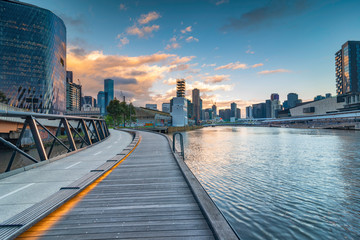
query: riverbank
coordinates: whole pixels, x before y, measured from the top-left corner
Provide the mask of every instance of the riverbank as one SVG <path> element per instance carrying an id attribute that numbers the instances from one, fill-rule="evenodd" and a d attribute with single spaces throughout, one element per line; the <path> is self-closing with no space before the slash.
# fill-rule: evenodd
<path id="1" fill-rule="evenodd" d="M 168 129 L 168 133 L 179 132 L 190 131 L 199 129 L 203 128 L 203 126 L 193 125 L 195 126 L 191 126 L 177 127 L 169 127 Z"/>

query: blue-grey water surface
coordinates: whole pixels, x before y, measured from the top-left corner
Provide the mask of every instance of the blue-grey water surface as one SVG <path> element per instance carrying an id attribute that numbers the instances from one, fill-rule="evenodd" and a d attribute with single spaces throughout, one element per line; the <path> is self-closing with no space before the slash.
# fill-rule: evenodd
<path id="1" fill-rule="evenodd" d="M 360 239 L 360 132 L 352 131 L 245 127 L 210 127 L 184 133 L 186 162 L 238 234 L 241 239 Z"/>

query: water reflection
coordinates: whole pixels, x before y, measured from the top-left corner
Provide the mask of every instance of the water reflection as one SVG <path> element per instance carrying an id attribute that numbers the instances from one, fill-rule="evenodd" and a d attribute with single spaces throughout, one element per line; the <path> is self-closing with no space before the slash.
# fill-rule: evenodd
<path id="1" fill-rule="evenodd" d="M 217 127 L 203 129 L 184 133 L 186 162 L 221 210 L 236 230 L 242 239 L 360 239 L 360 190 L 359 186 L 360 174 L 360 154 L 358 150 L 360 146 L 360 132 L 307 129 L 263 128 L 231 127 Z"/>

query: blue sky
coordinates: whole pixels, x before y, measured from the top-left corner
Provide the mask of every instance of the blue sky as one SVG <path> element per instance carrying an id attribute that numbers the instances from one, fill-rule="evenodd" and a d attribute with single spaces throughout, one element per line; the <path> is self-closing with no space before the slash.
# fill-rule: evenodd
<path id="1" fill-rule="evenodd" d="M 330 0 L 326 1 L 310 0 L 257 0 L 252 1 L 230 0 L 151 0 L 128 1 L 124 0 L 23 0 L 27 2 L 51 10 L 65 21 L 67 29 L 67 68 L 74 71 L 74 76 L 81 81 L 85 94 L 95 96 L 103 87 L 103 78 L 114 78 L 116 83 L 116 96 L 124 95 L 136 105 L 142 106 L 146 103 L 158 103 L 167 102 L 175 93 L 174 78 L 185 78 L 187 82 L 188 98 L 192 98 L 190 92 L 195 87 L 200 89 L 206 108 L 215 101 L 220 108 L 230 106 L 230 102 L 236 101 L 243 111 L 245 106 L 268 99 L 271 93 L 279 93 L 281 101 L 285 100 L 288 92 L 296 92 L 304 100 L 310 100 L 316 95 L 328 93 L 335 94 L 335 71 L 334 54 L 348 40 L 360 40 L 360 1 L 352 0 Z"/>

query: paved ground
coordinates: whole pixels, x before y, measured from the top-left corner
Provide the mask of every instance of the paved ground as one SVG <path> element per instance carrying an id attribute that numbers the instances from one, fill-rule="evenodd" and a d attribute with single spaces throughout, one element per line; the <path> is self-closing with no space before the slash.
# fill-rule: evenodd
<path id="1" fill-rule="evenodd" d="M 22 235 L 19 238 L 61 239 L 110 239 L 114 238 L 129 239 L 214 239 L 213 234 L 180 170 L 171 152 L 167 139 L 157 134 L 145 132 L 141 132 L 141 142 L 137 147 L 119 166 L 115 168 L 104 178 L 96 182 L 96 184 L 87 188 L 77 196 L 52 213 Z"/>
<path id="2" fill-rule="evenodd" d="M 110 130 L 111 134 L 109 138 L 103 142 L 72 155 L 50 163 L 0 180 L 0 223 L 28 208 L 53 194 L 61 188 L 66 186 L 88 173 L 91 170 L 96 168 L 120 152 L 129 145 L 132 140 L 132 136 L 128 133 L 118 131 Z"/>

